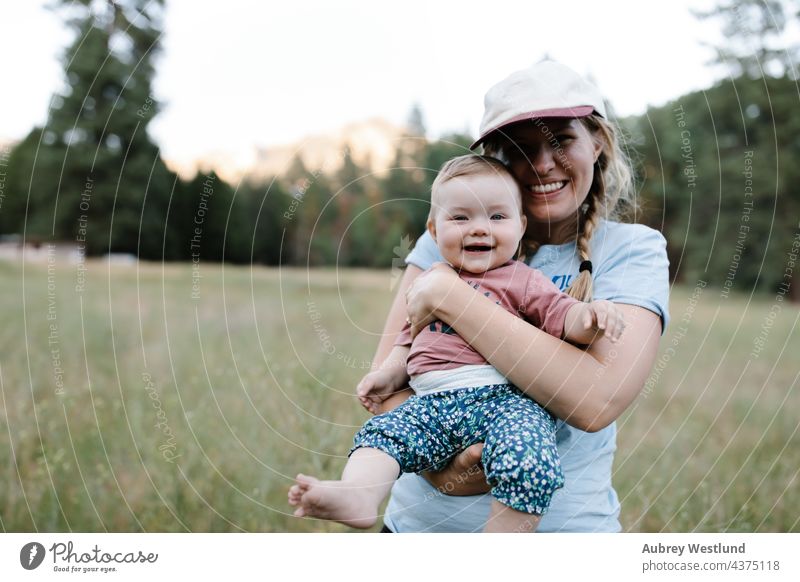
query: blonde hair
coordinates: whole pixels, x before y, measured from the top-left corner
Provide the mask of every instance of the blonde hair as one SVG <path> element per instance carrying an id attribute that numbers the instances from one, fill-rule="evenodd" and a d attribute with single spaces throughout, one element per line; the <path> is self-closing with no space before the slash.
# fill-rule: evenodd
<path id="1" fill-rule="evenodd" d="M 453 158 L 444 163 L 438 173 L 431 187 L 431 208 L 429 214 L 429 220 L 435 220 L 435 211 L 439 206 L 438 202 L 440 186 L 453 179 L 467 176 L 490 175 L 508 177 L 516 185 L 518 184 L 509 169 L 501 160 L 487 155 L 469 154 Z M 521 194 L 517 186 L 517 197 L 519 201 L 521 211 L 522 207 Z"/>
<path id="2" fill-rule="evenodd" d="M 591 115 L 579 119 L 594 138 L 600 140 L 603 146 L 600 154 L 594 165 L 593 180 L 582 208 L 584 211 L 580 218 L 578 232 L 575 239 L 577 252 L 581 261 L 590 261 L 590 241 L 601 218 L 609 220 L 623 220 L 635 215 L 638 210 L 630 160 L 620 144 L 619 132 L 615 125 L 597 115 Z M 570 296 L 583 301 L 591 301 L 593 292 L 592 275 L 589 270 L 582 270 L 566 291 Z M 498 132 L 486 139 L 483 145 L 484 153 L 506 161 L 503 149 L 511 145 L 507 137 L 501 137 Z M 524 243 L 527 251 L 532 257 L 541 245 L 539 241 L 526 239 Z"/>

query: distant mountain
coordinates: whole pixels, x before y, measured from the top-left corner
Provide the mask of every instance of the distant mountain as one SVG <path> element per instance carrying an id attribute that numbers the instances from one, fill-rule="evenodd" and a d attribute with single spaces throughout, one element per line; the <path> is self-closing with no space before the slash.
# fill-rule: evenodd
<path id="1" fill-rule="evenodd" d="M 7 157 L 11 150 L 15 146 L 19 143 L 19 140 L 12 139 L 3 137 L 0 137 L 0 156 L 4 156 Z"/>
<path id="2" fill-rule="evenodd" d="M 291 144 L 263 147 L 254 146 L 252 150 L 233 154 L 229 152 L 212 152 L 202 158 L 189 163 L 180 163 L 166 160 L 167 165 L 183 177 L 191 177 L 198 171 L 205 173 L 213 170 L 228 182 L 234 183 L 244 178 L 260 181 L 285 174 L 295 157 L 299 157 L 310 171 L 321 170 L 327 173 L 335 172 L 342 164 L 344 151 L 348 150 L 353 160 L 361 167 L 380 173 L 389 168 L 395 159 L 397 146 L 403 136 L 408 134 L 406 129 L 379 118 L 349 124 L 334 132 L 312 135 Z"/>

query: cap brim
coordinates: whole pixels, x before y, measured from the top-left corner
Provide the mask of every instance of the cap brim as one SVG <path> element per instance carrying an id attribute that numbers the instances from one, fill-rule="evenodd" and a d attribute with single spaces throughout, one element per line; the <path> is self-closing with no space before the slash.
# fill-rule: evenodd
<path id="1" fill-rule="evenodd" d="M 508 120 L 486 131 L 471 145 L 469 149 L 473 150 L 477 147 L 491 134 L 509 125 L 523 121 L 539 118 L 549 118 L 564 117 L 568 118 L 579 117 L 585 117 L 594 113 L 594 107 L 590 105 L 573 107 L 549 109 L 523 113 Z"/>

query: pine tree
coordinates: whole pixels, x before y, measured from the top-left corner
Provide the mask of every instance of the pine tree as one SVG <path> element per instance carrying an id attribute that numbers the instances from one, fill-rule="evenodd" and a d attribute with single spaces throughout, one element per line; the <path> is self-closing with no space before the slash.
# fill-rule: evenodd
<path id="1" fill-rule="evenodd" d="M 721 23 L 724 41 L 712 47 L 718 52 L 712 62 L 727 67 L 733 77 L 744 75 L 750 78 L 759 78 L 765 75 L 777 77 L 787 75 L 797 79 L 797 73 L 794 69 L 800 55 L 800 45 L 795 41 L 790 41 L 787 37 L 787 24 L 793 19 L 800 17 L 800 7 L 795 0 L 723 0 L 709 10 L 693 12 L 698 18 L 716 20 Z"/>
<path id="2" fill-rule="evenodd" d="M 800 120 L 797 116 L 797 90 L 795 82 L 787 78 L 740 79 L 724 80 L 706 91 L 690 93 L 663 107 L 653 108 L 630 125 L 638 141 L 637 149 L 644 159 L 644 178 L 641 193 L 650 212 L 647 217 L 652 225 L 663 230 L 669 242 L 670 261 L 679 278 L 690 281 L 701 279 L 719 286 L 725 296 L 729 291 L 774 293 L 786 282 L 787 267 L 791 267 L 791 251 L 800 232 L 800 196 L 794 186 L 800 178 L 800 168 L 791 161 L 800 157 Z M 800 297 L 796 281 L 789 294 L 796 302 Z"/>
<path id="3" fill-rule="evenodd" d="M 29 146 L 31 136 L 41 135 L 35 166 L 22 163 L 13 168 L 22 178 L 14 182 L 23 184 L 24 191 L 14 193 L 26 200 L 27 235 L 79 241 L 89 255 L 107 252 L 128 252 L 157 259 L 168 242 L 166 216 L 174 179 L 161 160 L 158 149 L 147 135 L 147 126 L 158 111 L 158 104 L 152 95 L 153 61 L 158 51 L 164 0 L 124 0 L 100 2 L 89 0 L 60 0 L 55 8 L 63 13 L 66 22 L 76 33 L 75 39 L 64 55 L 65 87 L 53 97 L 47 123 L 43 129 L 35 128 L 23 143 Z M 34 186 L 28 193 L 25 177 L 32 177 Z"/>
<path id="4" fill-rule="evenodd" d="M 247 229 L 247 244 L 248 262 L 277 265 L 287 262 L 290 258 L 290 250 L 297 222 L 293 219 L 300 202 L 290 196 L 279 181 L 275 179 L 261 185 L 246 183 L 240 187 L 240 198 L 244 203 L 249 222 Z"/>

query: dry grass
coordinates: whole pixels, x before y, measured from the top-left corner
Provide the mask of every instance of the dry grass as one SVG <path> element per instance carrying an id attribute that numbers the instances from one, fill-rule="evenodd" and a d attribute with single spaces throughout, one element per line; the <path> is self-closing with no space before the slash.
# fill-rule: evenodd
<path id="1" fill-rule="evenodd" d="M 331 477 L 339 473 L 354 430 L 366 419 L 351 394 L 369 361 L 392 295 L 390 272 L 241 268 L 201 265 L 200 299 L 193 299 L 191 265 L 109 266 L 103 262 L 90 263 L 84 292 L 75 292 L 76 269 L 59 257 L 51 274 L 50 297 L 47 265 L 0 263 L 0 381 L 1 525 L 7 531 L 343 531 L 347 528 L 290 518 L 284 497 L 292 476 L 300 469 Z M 758 359 L 748 358 L 772 300 L 722 299 L 706 288 L 688 329 L 658 380 L 619 423 L 620 437 L 614 480 L 623 501 L 623 523 L 628 530 L 798 531 L 800 454 L 797 310 L 784 304 Z M 676 323 L 687 308 L 690 290 L 675 289 L 671 306 Z M 52 348 L 57 348 L 64 381 L 63 395 L 57 393 Z M 662 353 L 674 338 L 675 326 L 666 334 Z"/>

